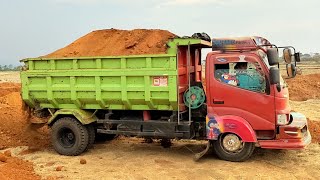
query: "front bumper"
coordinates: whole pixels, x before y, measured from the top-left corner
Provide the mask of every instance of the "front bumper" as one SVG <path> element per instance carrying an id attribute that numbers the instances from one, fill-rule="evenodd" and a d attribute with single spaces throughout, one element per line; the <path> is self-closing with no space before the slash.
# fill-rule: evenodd
<path id="1" fill-rule="evenodd" d="M 311 143 L 311 139 L 312 139 L 309 131 L 306 118 L 303 114 L 299 113 L 291 113 L 292 120 L 291 124 L 283 126 L 279 126 L 279 132 L 274 140 L 258 140 L 258 144 L 261 148 L 274 149 L 302 149 Z"/>

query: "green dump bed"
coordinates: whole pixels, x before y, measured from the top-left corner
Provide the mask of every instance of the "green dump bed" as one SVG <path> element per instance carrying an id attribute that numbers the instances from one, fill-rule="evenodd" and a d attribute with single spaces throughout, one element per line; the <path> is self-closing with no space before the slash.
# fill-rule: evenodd
<path id="1" fill-rule="evenodd" d="M 192 43 L 197 44 L 201 44 L 201 40 L 191 40 L 181 39 L 176 42 L 171 44 L 171 49 L 168 50 L 168 54 L 130 56 L 96 57 L 61 58 L 57 59 L 51 58 L 31 58 L 22 60 L 25 64 L 25 70 L 21 71 L 22 91 L 22 99 L 31 107 L 63 109 L 106 109 L 123 110 L 127 109 L 134 110 L 178 110 L 179 77 L 177 60 L 178 44 L 184 45 Z"/>

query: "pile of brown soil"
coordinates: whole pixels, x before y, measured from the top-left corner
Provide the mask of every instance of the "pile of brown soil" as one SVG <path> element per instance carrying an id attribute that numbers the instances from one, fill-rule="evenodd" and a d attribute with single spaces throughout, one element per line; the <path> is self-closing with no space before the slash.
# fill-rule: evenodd
<path id="1" fill-rule="evenodd" d="M 48 129 L 45 127 L 39 129 L 30 123 L 30 118 L 32 118 L 30 114 L 30 110 L 28 108 L 23 102 L 20 95 L 20 84 L 12 83 L 0 83 L 0 145 L 0 149 L 9 148 L 7 147 L 24 146 L 37 147 L 42 148 L 48 146 L 49 140 Z"/>
<path id="2" fill-rule="evenodd" d="M 320 97 L 320 74 L 310 74 L 308 75 L 299 75 L 294 78 L 290 79 L 287 79 L 286 81 L 289 86 L 290 98 L 291 100 L 300 101 L 304 101 L 310 99 L 319 99 Z"/>
<path id="3" fill-rule="evenodd" d="M 166 30 L 150 29 L 121 30 L 115 29 L 108 29 L 104 30 L 100 30 L 94 31 L 78 39 L 69 45 L 43 57 L 51 58 L 56 57 L 66 57 L 101 56 L 133 55 L 150 54 L 162 54 L 166 53 L 167 47 L 167 42 L 172 38 L 176 37 L 176 35 Z"/>
<path id="4" fill-rule="evenodd" d="M 312 137 L 312 142 L 316 143 L 320 143 L 320 121 L 309 120 L 308 118 L 308 127 Z"/>
<path id="5" fill-rule="evenodd" d="M 40 176 L 36 175 L 33 168 L 33 164 L 29 162 L 24 161 L 15 157 L 11 157 L 10 155 L 6 155 L 2 153 L 0 153 L 0 158 L 1 156 L 0 163 L 0 179 L 5 180 L 14 180 L 19 179 L 30 180 L 34 180 L 41 179 Z"/>

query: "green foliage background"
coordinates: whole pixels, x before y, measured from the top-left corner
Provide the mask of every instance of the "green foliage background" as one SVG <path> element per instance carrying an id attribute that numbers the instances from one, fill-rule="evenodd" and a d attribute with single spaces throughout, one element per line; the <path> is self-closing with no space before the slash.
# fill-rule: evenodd
<path id="1" fill-rule="evenodd" d="M 0 71 L 20 71 L 22 66 L 18 66 L 8 65 L 0 65 Z"/>

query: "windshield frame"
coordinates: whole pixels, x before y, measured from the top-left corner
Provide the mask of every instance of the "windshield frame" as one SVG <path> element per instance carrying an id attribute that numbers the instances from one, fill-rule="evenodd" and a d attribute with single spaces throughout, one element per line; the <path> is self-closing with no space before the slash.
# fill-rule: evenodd
<path id="1" fill-rule="evenodd" d="M 266 53 L 262 50 L 260 49 L 258 50 L 257 51 L 257 55 L 262 59 L 268 70 L 270 70 L 271 66 L 269 64 L 268 58 Z M 285 80 L 281 75 L 281 70 L 279 67 L 280 79 L 280 86 L 283 88 L 289 87 L 288 86 Z"/>

